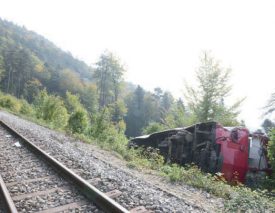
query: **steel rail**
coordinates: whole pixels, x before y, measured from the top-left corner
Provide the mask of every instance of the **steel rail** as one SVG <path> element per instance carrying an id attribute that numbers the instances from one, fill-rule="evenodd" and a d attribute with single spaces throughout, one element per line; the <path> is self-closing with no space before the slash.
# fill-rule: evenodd
<path id="1" fill-rule="evenodd" d="M 38 156 L 42 158 L 49 164 L 56 169 L 57 172 L 63 176 L 64 176 L 74 183 L 81 192 L 91 201 L 97 206 L 104 211 L 109 213 L 121 213 L 123 212 L 128 213 L 130 212 L 112 199 L 107 196 L 102 192 L 79 176 L 62 164 L 37 146 L 31 142 L 25 137 L 12 128 L 7 124 L 4 121 L 0 120 L 0 125 L 4 126 L 11 134 L 13 134 L 22 140 L 23 143 L 33 151 L 38 154 Z"/>
<path id="2" fill-rule="evenodd" d="M 0 198 L 2 198 L 4 207 L 7 212 L 13 213 L 17 213 L 17 210 L 13 201 L 10 195 L 2 178 L 0 174 L 0 193 L 1 197 Z"/>

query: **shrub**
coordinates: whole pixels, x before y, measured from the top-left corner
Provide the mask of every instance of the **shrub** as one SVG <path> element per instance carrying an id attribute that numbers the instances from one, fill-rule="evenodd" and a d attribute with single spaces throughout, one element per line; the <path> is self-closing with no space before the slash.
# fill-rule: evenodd
<path id="1" fill-rule="evenodd" d="M 21 104 L 19 100 L 14 97 L 10 95 L 5 95 L 1 94 L 0 99 L 0 106 L 7 109 L 17 113 L 20 111 L 21 107 L 22 104 Z"/>
<path id="2" fill-rule="evenodd" d="M 90 134 L 91 136 L 98 139 L 99 141 L 106 142 L 107 137 L 110 133 L 110 129 L 111 131 L 115 131 L 112 129 L 114 128 L 111 121 L 111 115 L 108 108 L 106 107 L 100 111 L 100 112 L 95 115 L 94 116 L 92 124 L 91 123 Z"/>
<path id="3" fill-rule="evenodd" d="M 124 134 L 126 129 L 126 122 L 125 124 L 124 120 L 120 120 L 116 125 L 116 130 L 117 128 L 118 132 Z"/>
<path id="4" fill-rule="evenodd" d="M 182 171 L 178 165 L 174 164 L 170 166 L 168 165 L 166 165 L 162 167 L 162 171 L 168 178 L 169 176 L 170 181 L 175 182 L 181 181 L 183 178 L 183 176 Z"/>
<path id="5" fill-rule="evenodd" d="M 275 171 L 275 133 L 275 129 L 272 129 L 270 132 L 269 137 L 270 135 L 270 140 L 268 144 L 268 156 L 272 169 Z M 275 172 L 273 173 L 273 177 L 275 180 Z"/>
<path id="6" fill-rule="evenodd" d="M 73 133 L 83 133 L 87 128 L 89 124 L 88 114 L 86 110 L 82 104 L 80 103 L 79 96 L 71 94 L 70 92 L 66 92 L 65 106 L 70 114 L 69 120 L 68 123 L 68 129 Z"/>
<path id="7" fill-rule="evenodd" d="M 36 116 L 38 119 L 42 119 L 45 120 L 45 111 L 46 103 L 48 99 L 48 95 L 46 90 L 45 89 L 41 91 L 35 98 L 34 103 Z"/>
<path id="8" fill-rule="evenodd" d="M 88 126 L 88 120 L 87 113 L 83 110 L 78 110 L 74 112 L 70 115 L 70 117 L 68 123 L 68 127 L 72 132 L 73 133 L 83 133 L 86 129 Z"/>
<path id="9" fill-rule="evenodd" d="M 80 102 L 79 97 L 78 95 L 74 95 L 70 92 L 66 91 L 68 92 L 66 92 L 65 105 L 69 113 L 73 113 L 79 109 L 83 109 L 84 111 L 84 108 L 82 104 Z"/>
<path id="10" fill-rule="evenodd" d="M 274 206 L 272 203 L 272 201 L 266 198 L 263 193 L 255 191 L 252 191 L 251 189 L 244 187 L 236 186 L 238 187 L 233 187 L 232 192 L 229 199 L 225 202 L 225 210 L 228 212 L 274 212 Z"/>
<path id="11" fill-rule="evenodd" d="M 64 106 L 62 101 L 58 98 L 53 100 L 55 102 L 51 105 L 49 105 L 49 108 L 51 112 L 51 119 L 47 119 L 57 128 L 62 129 L 66 126 L 67 126 L 68 118 L 68 114 L 66 108 Z"/>
<path id="12" fill-rule="evenodd" d="M 22 104 L 20 111 L 21 114 L 26 115 L 30 115 L 30 116 L 34 115 L 34 110 L 33 108 L 26 100 L 22 99 L 20 100 Z"/>
<path id="13" fill-rule="evenodd" d="M 34 103 L 35 105 L 36 115 L 38 119 L 41 119 L 53 125 L 57 128 L 61 129 L 65 127 L 67 125 L 68 117 L 67 109 L 66 109 L 62 100 L 59 96 L 49 95 L 47 94 L 46 90 L 42 90 L 36 98 Z"/>

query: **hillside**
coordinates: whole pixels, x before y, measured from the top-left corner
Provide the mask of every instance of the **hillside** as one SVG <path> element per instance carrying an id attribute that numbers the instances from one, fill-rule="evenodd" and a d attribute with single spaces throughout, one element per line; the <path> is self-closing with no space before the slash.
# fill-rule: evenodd
<path id="1" fill-rule="evenodd" d="M 70 75 L 74 77 L 78 77 L 80 81 L 90 81 L 92 78 L 91 68 L 82 61 L 75 58 L 69 53 L 63 51 L 51 42 L 42 36 L 23 27 L 18 26 L 8 21 L 0 19 L 0 71 L 1 89 L 6 92 L 11 93 L 19 97 L 28 92 L 26 87 L 42 86 L 40 87 L 46 86 L 51 91 L 55 91 L 60 85 L 59 78 L 62 77 L 62 72 L 66 70 L 65 74 L 66 76 Z"/>
<path id="2" fill-rule="evenodd" d="M 168 111 L 173 101 L 173 97 L 169 92 L 163 91 L 159 88 L 153 93 L 147 91 L 142 88 L 124 80 L 125 69 L 117 56 L 110 52 L 106 51 L 101 55 L 96 67 L 90 67 L 82 61 L 75 58 L 69 53 L 63 51 L 50 41 L 38 34 L 18 25 L 0 18 L 0 91 L 4 93 L 9 94 L 21 99 L 25 99 L 32 105 L 44 88 L 51 95 L 55 95 L 59 96 L 64 100 L 67 91 L 79 97 L 81 104 L 83 104 L 86 110 L 95 117 L 100 110 L 107 106 L 111 113 L 112 121 L 116 123 L 122 121 L 126 123 L 126 134 L 129 136 L 136 136 L 141 134 L 143 128 L 147 126 L 150 122 L 161 120 L 160 116 L 164 116 L 164 112 L 160 113 L 160 110 Z"/>

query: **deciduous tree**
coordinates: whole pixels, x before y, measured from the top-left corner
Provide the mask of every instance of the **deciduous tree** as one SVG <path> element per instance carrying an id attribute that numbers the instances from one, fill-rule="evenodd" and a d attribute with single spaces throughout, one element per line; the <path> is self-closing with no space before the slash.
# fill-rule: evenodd
<path id="1" fill-rule="evenodd" d="M 230 106 L 225 106 L 225 98 L 228 97 L 230 92 L 232 88 L 229 82 L 231 70 L 223 68 L 217 60 L 208 52 L 204 52 L 200 60 L 201 62 L 200 66 L 196 73 L 196 77 L 198 85 L 197 87 L 191 86 L 186 84 L 185 88 L 186 88 L 185 96 L 189 107 L 191 111 L 196 115 L 197 121 L 202 122 L 210 121 L 215 120 L 220 122 L 226 125 L 234 125 L 238 124 L 237 117 L 239 113 L 239 107 L 244 99 L 237 102 Z"/>

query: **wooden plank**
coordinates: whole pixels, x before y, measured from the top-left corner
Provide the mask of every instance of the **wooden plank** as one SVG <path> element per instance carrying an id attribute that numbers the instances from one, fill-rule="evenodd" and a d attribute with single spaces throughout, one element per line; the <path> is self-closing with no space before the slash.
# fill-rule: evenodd
<path id="1" fill-rule="evenodd" d="M 31 183 L 33 182 L 47 180 L 51 178 L 52 177 L 56 177 L 52 175 L 49 175 L 49 176 L 38 178 L 33 179 L 23 180 L 19 182 L 17 181 L 6 183 L 7 188 L 8 187 L 19 184 L 26 183 Z"/>
<path id="2" fill-rule="evenodd" d="M 12 197 L 13 201 L 18 201 L 24 199 L 38 196 L 42 195 L 46 195 L 57 191 L 59 190 L 63 190 L 67 188 L 64 187 L 60 188 L 56 187 L 58 188 L 54 188 L 47 190 L 43 191 L 39 191 L 27 194 L 17 195 L 19 196 L 14 196 Z"/>
<path id="3" fill-rule="evenodd" d="M 36 212 L 37 213 L 53 213 L 69 210 L 78 208 L 82 206 L 83 205 L 89 204 L 86 202 L 75 202 L 73 203 L 72 203 L 56 207 L 40 211 Z"/>

